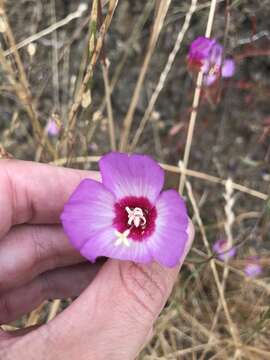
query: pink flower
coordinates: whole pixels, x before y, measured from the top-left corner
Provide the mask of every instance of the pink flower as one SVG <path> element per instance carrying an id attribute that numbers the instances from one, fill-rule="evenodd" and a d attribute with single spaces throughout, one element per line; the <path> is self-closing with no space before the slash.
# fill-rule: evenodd
<path id="1" fill-rule="evenodd" d="M 246 276 L 254 278 L 255 277 L 256 277 L 262 273 L 262 268 L 258 261 L 260 259 L 256 256 L 253 256 L 248 259 L 248 263 L 246 265 L 244 269 Z"/>
<path id="2" fill-rule="evenodd" d="M 213 246 L 213 250 L 217 255 L 218 258 L 223 261 L 228 260 L 236 255 L 236 248 L 234 247 L 230 247 L 227 240 L 223 239 L 220 239 L 215 242 Z"/>
<path id="3" fill-rule="evenodd" d="M 56 120 L 50 119 L 47 125 L 47 133 L 51 136 L 58 136 L 60 131 L 60 128 L 55 121 Z"/>
<path id="4" fill-rule="evenodd" d="M 224 47 L 215 40 L 201 36 L 194 40 L 191 44 L 189 51 L 188 58 L 188 62 L 190 67 L 198 70 L 202 70 L 204 74 L 204 84 L 208 86 L 212 85 L 220 76 L 224 78 L 228 78 L 233 76 L 235 72 L 235 63 L 233 59 L 227 58 L 223 60 Z"/>
<path id="5" fill-rule="evenodd" d="M 164 172 L 158 164 L 148 156 L 135 154 L 130 156 L 126 154 L 114 152 L 102 157 L 99 163 L 102 179 L 102 183 L 89 179 L 83 180 L 71 196 L 64 208 L 61 218 L 64 229 L 74 247 L 78 249 L 83 256 L 93 262 L 100 256 L 143 263 L 148 263 L 154 260 L 165 266 L 173 267 L 184 257 L 187 249 L 187 239 L 188 216 L 184 202 L 176 190 L 161 191 L 164 183 Z"/>

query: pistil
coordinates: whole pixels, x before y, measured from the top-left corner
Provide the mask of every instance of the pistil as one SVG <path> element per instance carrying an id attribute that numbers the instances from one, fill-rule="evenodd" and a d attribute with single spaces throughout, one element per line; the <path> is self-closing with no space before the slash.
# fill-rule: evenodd
<path id="1" fill-rule="evenodd" d="M 133 210 L 126 206 L 125 209 L 127 211 L 128 215 L 128 225 L 134 225 L 137 229 L 139 226 L 143 226 L 142 227 L 146 225 L 146 219 L 145 217 L 142 209 L 138 207 L 135 207 Z"/>

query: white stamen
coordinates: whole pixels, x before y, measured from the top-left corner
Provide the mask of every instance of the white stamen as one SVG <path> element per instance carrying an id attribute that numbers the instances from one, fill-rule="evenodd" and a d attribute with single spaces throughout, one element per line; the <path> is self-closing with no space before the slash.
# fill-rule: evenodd
<path id="1" fill-rule="evenodd" d="M 115 229 L 116 241 L 114 243 L 115 246 L 123 245 L 127 247 L 129 247 L 131 246 L 130 241 L 130 239 L 128 239 L 129 233 L 130 235 L 130 230 L 128 229 L 122 233 L 116 230 Z"/>
<path id="2" fill-rule="evenodd" d="M 132 211 L 129 207 L 125 207 L 126 212 L 127 210 L 128 216 L 128 224 L 130 225 L 134 224 L 136 228 L 140 226 L 140 225 L 143 226 L 146 224 L 146 220 L 142 209 L 138 207 L 135 207 Z"/>
<path id="3" fill-rule="evenodd" d="M 136 228 L 137 227 L 140 225 L 140 221 L 141 221 L 140 217 L 136 216 L 135 216 L 133 221 Z"/>

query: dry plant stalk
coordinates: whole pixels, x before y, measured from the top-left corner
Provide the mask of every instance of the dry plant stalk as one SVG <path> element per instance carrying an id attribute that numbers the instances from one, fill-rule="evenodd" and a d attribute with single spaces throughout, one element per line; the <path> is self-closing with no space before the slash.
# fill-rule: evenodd
<path id="1" fill-rule="evenodd" d="M 149 43 L 147 52 L 145 56 L 141 70 L 135 88 L 129 107 L 128 111 L 124 120 L 123 124 L 120 145 L 120 151 L 126 151 L 129 136 L 134 114 L 141 92 L 143 84 L 150 62 L 152 56 L 158 40 L 165 18 L 171 2 L 171 0 L 162 0 L 157 3 L 158 7 Z"/>
<path id="2" fill-rule="evenodd" d="M 31 312 L 27 319 L 25 327 L 33 326 L 38 324 L 40 318 L 41 312 L 42 311 L 44 306 L 46 303 L 47 302 L 43 302 L 43 303 L 39 305 L 36 309 Z"/>
<path id="3" fill-rule="evenodd" d="M 82 4 L 81 4 L 75 12 L 71 13 L 66 17 L 63 19 L 40 31 L 18 43 L 12 46 L 7 50 L 4 51 L 4 55 L 7 56 L 24 47 L 34 42 L 35 42 L 41 38 L 50 34 L 56 30 L 68 24 L 73 20 L 78 18 L 82 16 L 82 14 L 86 11 L 87 7 Z"/>
<path id="4" fill-rule="evenodd" d="M 193 99 L 191 115 L 190 116 L 189 126 L 188 131 L 186 144 L 184 153 L 183 164 L 184 168 L 187 168 L 190 154 L 191 147 L 197 116 L 198 108 L 200 100 L 202 86 L 203 80 L 203 70 L 201 70 L 198 75 L 196 83 L 196 86 Z M 205 33 L 205 37 L 210 37 L 212 29 L 214 18 L 217 0 L 211 0 L 211 4 Z M 179 188 L 179 193 L 182 194 L 184 189 L 185 175 L 183 172 L 180 179 Z"/>
<path id="5" fill-rule="evenodd" d="M 102 65 L 103 78 L 104 82 L 105 90 L 105 94 L 107 110 L 108 126 L 110 140 L 111 150 L 115 151 L 116 149 L 115 125 L 114 122 L 112 106 L 111 99 L 111 86 L 109 80 L 109 72 L 108 70 L 109 68 L 107 59 L 106 58 Z"/>
<path id="6" fill-rule="evenodd" d="M 51 304 L 49 312 L 47 319 L 47 321 L 49 321 L 53 319 L 57 314 L 60 309 L 61 304 L 61 300 L 59 299 L 55 299 L 57 300 L 54 300 Z"/>
<path id="7" fill-rule="evenodd" d="M 270 286 L 267 282 L 260 279 L 252 278 L 247 279 L 247 278 L 244 272 L 230 265 L 228 265 L 230 271 L 240 276 L 244 282 L 250 282 L 255 285 L 259 287 L 264 289 L 267 294 L 270 295 Z M 193 246 L 191 250 L 193 252 L 201 257 L 205 260 L 209 260 L 209 256 L 205 253 L 199 249 Z M 213 258 L 213 260 L 216 264 L 218 266 L 225 268 L 225 264 L 224 262 L 217 259 Z"/>
<path id="8" fill-rule="evenodd" d="M 122 59 L 115 69 L 113 76 L 110 83 L 110 97 L 120 77 L 122 71 L 128 59 L 129 54 L 132 50 L 132 45 L 138 38 L 139 34 L 142 30 L 143 26 L 148 18 L 153 7 L 153 0 L 148 0 L 143 11 L 138 20 L 134 26 L 130 37 L 123 48 L 123 55 Z M 98 116 L 96 121 L 91 121 L 91 129 L 87 133 L 87 141 L 90 143 L 92 139 L 97 128 L 99 122 L 102 118 L 102 116 Z M 107 98 L 106 93 L 103 99 L 99 108 L 96 112 L 102 114 L 105 108 L 105 104 L 107 107 Z M 93 117 L 95 117 L 95 113 Z"/>
<path id="9" fill-rule="evenodd" d="M 182 42 L 187 30 L 188 30 L 193 13 L 196 11 L 197 5 L 197 0 L 192 0 L 189 10 L 186 14 L 184 22 L 179 32 L 174 46 L 168 58 L 165 66 L 161 74 L 157 85 L 153 93 L 143 116 L 129 148 L 130 152 L 134 151 L 135 148 L 152 113 L 157 100 L 163 88 L 176 56 L 180 49 Z"/>
<path id="10" fill-rule="evenodd" d="M 184 174 L 191 177 L 226 186 L 226 180 L 220 178 L 215 176 L 209 175 L 205 173 L 189 169 L 186 169 L 171 165 L 160 163 L 160 165 L 164 170 L 178 174 Z M 259 199 L 264 200 L 268 200 L 268 195 L 264 193 L 258 191 L 234 182 L 231 183 L 233 189 L 250 195 Z M 72 162 L 75 164 L 98 162 L 101 156 L 80 156 L 73 158 Z M 62 166 L 67 164 L 69 160 L 67 157 L 63 157 L 49 163 L 56 165 Z"/>
<path id="11" fill-rule="evenodd" d="M 230 332 L 234 342 L 235 349 L 236 353 L 242 346 L 238 331 L 231 317 L 222 287 L 218 274 L 215 262 L 212 258 L 210 261 L 210 265 L 217 288 L 220 298 L 221 303 L 229 326 Z M 206 234 L 200 214 L 192 189 L 191 184 L 186 180 L 185 184 L 187 188 L 187 192 L 193 209 L 196 221 L 198 224 L 202 237 L 204 245 L 207 251 L 208 256 L 211 257 L 211 251 L 209 243 Z"/>
<path id="12" fill-rule="evenodd" d="M 13 69 L 8 61 L 4 56 L 2 51 L 0 48 L 0 63 L 14 92 L 20 101 L 28 116 L 31 122 L 36 140 L 38 144 L 42 144 L 42 137 L 43 131 L 39 121 L 37 113 L 32 100 L 31 95 L 27 88 L 25 88 L 23 84 L 15 79 Z M 55 159 L 55 151 L 52 145 L 47 138 L 45 144 L 51 156 Z"/>
<path id="13" fill-rule="evenodd" d="M 12 87 L 14 92 L 27 112 L 33 128 L 34 134 L 38 143 L 42 143 L 42 137 L 43 133 L 42 129 L 34 103 L 30 88 L 24 68 L 22 61 L 18 52 L 13 34 L 6 15 L 4 4 L 3 0 L 0 0 L 0 17 L 5 25 L 4 37 L 7 44 L 14 48 L 14 58 L 16 66 L 18 70 L 18 74 L 19 82 L 15 77 L 15 73 L 13 68 L 9 60 L 7 60 L 2 49 L 0 49 L 0 63 Z M 55 159 L 55 151 L 53 147 L 48 138 L 47 137 L 45 143 L 51 156 Z"/>
<path id="14" fill-rule="evenodd" d="M 226 236 L 226 240 L 229 248 L 233 248 L 233 242 L 232 227 L 235 220 L 235 216 L 233 211 L 233 207 L 235 202 L 235 198 L 233 196 L 233 192 L 232 179 L 227 179 L 225 186 L 225 193 L 223 194 L 225 201 L 225 205 L 224 209 L 226 218 L 225 216 L 224 228 Z M 225 296 L 226 283 L 228 278 L 229 272 L 228 259 L 225 258 L 224 267 L 222 277 L 221 288 L 224 295 Z M 222 305 L 221 299 L 219 299 L 218 305 L 212 322 L 211 329 L 212 334 L 217 324 L 220 312 Z M 209 339 L 208 344 L 212 343 L 213 339 L 213 335 Z M 204 358 L 205 353 L 204 351 L 200 359 Z"/>
<path id="15" fill-rule="evenodd" d="M 226 234 L 226 240 L 227 240 L 230 247 L 234 246 L 233 245 L 233 241 L 232 228 L 235 218 L 234 212 L 233 211 L 233 207 L 235 203 L 235 199 L 233 196 L 233 184 L 231 179 L 226 180 L 224 197 L 225 201 L 225 205 L 224 210 L 225 210 L 226 220 L 224 225 L 224 229 Z"/>
<path id="16" fill-rule="evenodd" d="M 53 80 L 54 98 L 55 106 L 57 113 L 60 109 L 60 98 L 59 79 L 59 68 L 58 70 L 59 58 L 58 50 L 57 46 L 58 40 L 57 32 L 55 30 L 52 34 L 51 40 L 52 44 L 52 76 Z M 56 23 L 56 8 L 55 0 L 50 0 L 50 4 L 51 16 L 52 23 Z"/>
<path id="17" fill-rule="evenodd" d="M 4 147 L 0 142 L 0 159 L 12 159 L 13 157 Z"/>
<path id="18" fill-rule="evenodd" d="M 114 12 L 118 3 L 118 0 L 109 0 L 109 7 L 107 15 L 99 30 L 99 33 L 96 42 L 95 48 L 92 53 L 89 63 L 87 67 L 86 72 L 79 90 L 69 112 L 67 126 L 62 139 L 64 146 L 68 136 L 74 128 L 76 123 L 76 116 L 79 109 L 82 103 L 84 95 L 87 92 L 89 83 L 93 75 L 93 71 L 95 66 L 97 62 L 102 49 L 106 34 L 110 25 Z M 96 5 L 97 1 L 93 1 L 93 16 L 96 17 Z M 97 23 L 97 18 L 93 20 Z"/>

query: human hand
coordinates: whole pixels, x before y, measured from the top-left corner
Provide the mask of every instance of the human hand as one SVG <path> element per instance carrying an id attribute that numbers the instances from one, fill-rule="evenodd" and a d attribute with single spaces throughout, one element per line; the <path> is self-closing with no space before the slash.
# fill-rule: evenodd
<path id="1" fill-rule="evenodd" d="M 65 203 L 75 188 L 84 177 L 98 178 L 98 173 L 61 168 L 35 163 L 12 160 L 0 160 L 0 167 L 0 303 L 0 324 L 11 322 L 37 307 L 44 300 L 54 298 L 79 297 L 65 310 L 53 320 L 39 328 L 19 330 L 12 333 L 0 332 L 0 360 L 37 360 L 111 359 L 124 360 L 133 359 L 145 343 L 150 338 L 153 324 L 169 296 L 181 265 L 172 269 L 164 268 L 157 264 L 141 265 L 126 261 L 107 260 L 105 264 L 90 264 L 70 245 L 59 223 L 59 217 Z M 193 229 L 191 224 L 189 230 L 189 247 L 193 239 Z"/>

